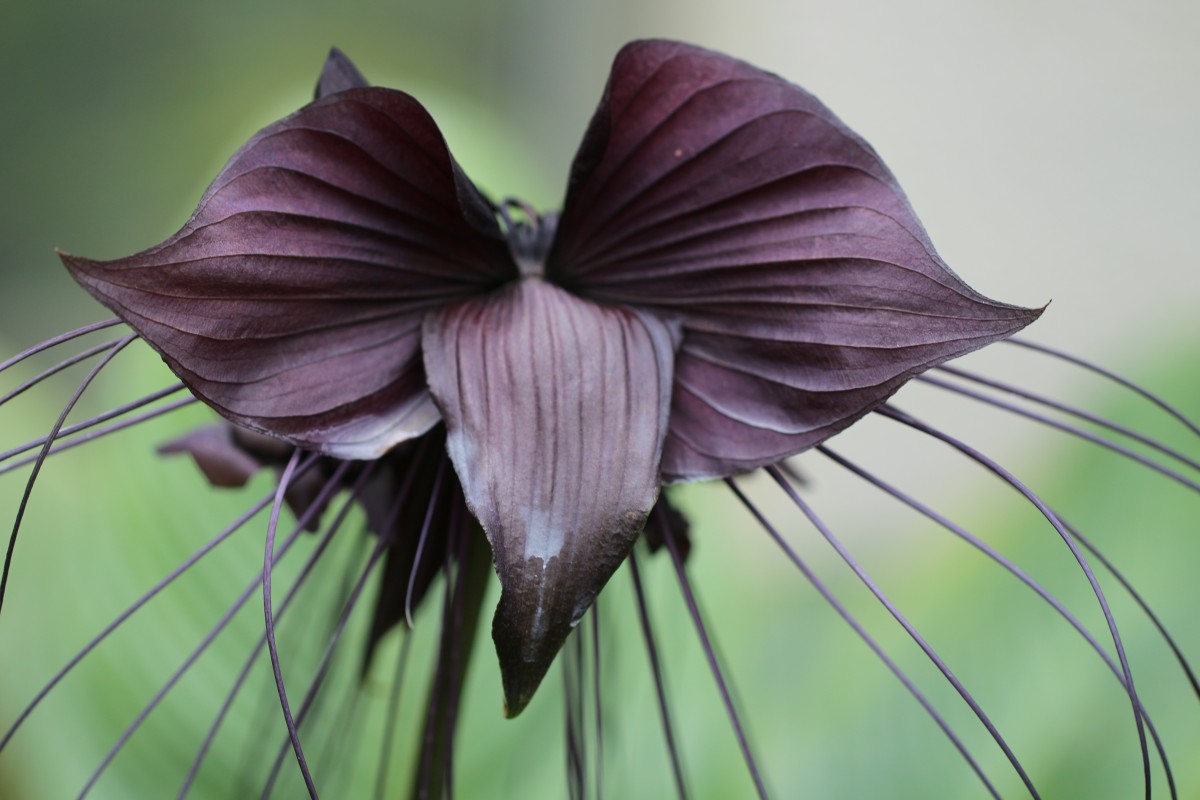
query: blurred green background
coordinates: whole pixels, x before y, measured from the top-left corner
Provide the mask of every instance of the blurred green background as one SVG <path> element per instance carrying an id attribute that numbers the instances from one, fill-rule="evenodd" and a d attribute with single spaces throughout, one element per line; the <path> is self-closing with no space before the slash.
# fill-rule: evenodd
<path id="1" fill-rule="evenodd" d="M 571 3 L 499 3 L 5 3 L 0 24 L 0 354 L 106 315 L 66 277 L 51 248 L 110 258 L 149 246 L 176 230 L 226 158 L 257 129 L 306 102 L 328 46 L 341 46 L 373 82 L 407 90 L 431 108 L 464 170 L 494 196 L 516 195 L 552 209 L 614 53 L 629 38 L 668 35 L 727 51 L 808 86 L 873 143 L 898 175 L 947 260 L 981 292 L 1016 303 L 1054 302 L 1035 335 L 1134 374 L 1191 412 L 1200 415 L 1195 220 L 1200 218 L 1200 105 L 1195 100 L 1200 12 L 1194 4 L 917 2 Z M 694 578 L 728 666 L 770 787 L 781 797 L 978 797 L 984 792 L 936 727 L 719 486 L 680 492 L 694 524 Z M 818 509 L 959 673 L 999 725 L 1048 798 L 1131 797 L 1141 790 L 1131 713 L 1113 677 L 1045 605 L 975 553 L 813 455 L 797 459 Z M 116 613 L 269 488 L 266 475 L 244 492 L 211 492 L 186 460 L 158 461 L 153 446 L 209 416 L 196 409 L 51 461 L 33 498 L 0 626 L 0 726 L 7 726 L 47 677 Z M 1098 540 L 1140 586 L 1193 658 L 1200 658 L 1197 498 L 1089 447 L 916 385 L 896 400 L 1002 458 Z M 0 798 L 73 797 L 125 726 L 253 574 L 262 557 L 259 521 L 159 599 L 64 683 L 0 756 Z M 834 444 L 977 531 L 1061 596 L 1099 637 L 1103 623 L 1063 543 L 995 480 L 885 420 L 865 420 Z M 552 674 L 538 700 L 518 721 L 502 721 L 491 643 L 482 638 L 470 673 L 458 750 L 459 797 L 564 796 L 560 678 Z M 665 557 L 644 562 L 692 795 L 705 798 L 748 797 L 752 790 Z M 671 784 L 627 575 L 619 573 L 603 596 L 606 795 L 633 798 L 670 796 Z M 256 599 L 113 764 L 91 797 L 172 797 L 225 691 L 262 624 Z M 1019 783 L 968 711 L 830 551 L 763 480 L 748 487 L 832 587 L 935 700 L 1006 796 L 1020 796 Z M 1141 689 L 1179 774 L 1182 797 L 1200 797 L 1200 706 L 1149 624 L 1107 580 Z M 351 632 L 326 714 L 313 727 L 319 777 L 336 797 L 370 796 L 380 747 L 394 637 L 366 685 L 355 724 L 342 731 L 335 710 L 350 696 L 358 636 Z M 261 669 L 192 796 L 252 796 L 281 731 Z M 1200 448 L 1160 414 L 1081 374 L 1001 347 L 975 360 L 984 369 L 1116 415 L 1196 453 Z M 346 535 L 292 624 L 281 631 L 291 684 L 301 692 L 341 583 L 339 565 L 361 555 L 362 541 Z M 391 762 L 392 795 L 407 785 L 436 618 L 422 615 Z M 87 397 L 79 417 L 164 386 L 171 378 L 144 348 L 119 360 Z M 77 377 L 55 382 L 0 410 L 0 448 L 46 431 Z M 0 509 L 14 509 L 24 481 L 0 475 Z M 303 786 L 289 773 L 277 796 L 298 796 Z M 0 382 L 1 393 L 32 372 L 25 370 Z"/>

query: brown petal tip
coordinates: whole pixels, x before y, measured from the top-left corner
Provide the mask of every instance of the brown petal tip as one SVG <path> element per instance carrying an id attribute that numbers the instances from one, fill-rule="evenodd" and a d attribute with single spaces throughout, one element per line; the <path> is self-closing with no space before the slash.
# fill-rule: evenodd
<path id="1" fill-rule="evenodd" d="M 543 636 L 537 640 L 526 640 L 511 620 L 505 620 L 503 603 L 497 610 L 493 623 L 493 637 L 499 659 L 503 690 L 503 713 L 505 718 L 514 718 L 522 712 L 532 699 L 566 638 L 566 633 Z"/>
<path id="2" fill-rule="evenodd" d="M 554 659 L 594 599 L 595 592 L 575 593 L 561 590 L 559 585 L 568 579 L 562 574 L 568 571 L 563 559 L 552 558 L 540 581 L 528 572 L 543 572 L 541 559 L 532 559 L 526 562 L 526 574 L 505 587 L 493 619 L 493 638 L 499 660 L 504 696 L 504 716 L 512 719 L 522 712 L 533 697 Z"/>

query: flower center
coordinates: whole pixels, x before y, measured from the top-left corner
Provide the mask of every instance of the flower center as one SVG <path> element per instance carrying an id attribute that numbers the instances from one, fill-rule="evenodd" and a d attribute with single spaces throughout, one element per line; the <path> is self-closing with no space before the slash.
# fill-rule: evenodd
<path id="1" fill-rule="evenodd" d="M 526 202 L 508 197 L 496 209 L 505 231 L 510 251 L 522 276 L 544 277 L 545 261 L 553 241 L 558 219 L 558 213 L 541 215 Z M 513 211 L 519 212 L 522 218 L 515 217 Z"/>

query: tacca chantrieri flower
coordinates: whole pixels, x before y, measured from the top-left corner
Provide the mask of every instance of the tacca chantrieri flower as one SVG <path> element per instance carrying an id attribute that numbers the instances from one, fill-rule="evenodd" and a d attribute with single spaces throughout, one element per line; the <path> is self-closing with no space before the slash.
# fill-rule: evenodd
<path id="1" fill-rule="evenodd" d="M 340 53 L 330 55 L 313 103 L 258 133 L 225 165 L 184 227 L 163 243 L 127 258 L 104 262 L 62 255 L 73 277 L 159 354 L 190 392 L 228 420 L 165 447 L 191 453 L 216 485 L 239 485 L 264 464 L 283 471 L 280 489 L 305 525 L 316 530 L 334 492 L 346 487 L 367 510 L 385 572 L 367 651 L 420 601 L 443 565 L 458 564 L 452 625 L 443 640 L 444 702 L 450 716 L 488 572 L 481 528 L 503 590 L 491 624 L 509 716 L 524 710 L 571 632 L 645 530 L 680 560 L 684 533 L 659 491 L 669 483 L 734 477 L 815 447 L 883 405 L 905 382 L 944 362 L 1014 334 L 1041 312 L 988 300 L 967 286 L 941 261 L 893 176 L 870 147 L 807 91 L 726 55 L 675 42 L 642 40 L 622 49 L 572 166 L 561 212 L 541 214 L 518 200 L 491 201 L 464 175 L 426 109 L 403 91 L 371 87 Z M 273 520 L 264 573 L 269 631 Z M 293 744 L 314 795 L 295 723 L 288 717 Z"/>

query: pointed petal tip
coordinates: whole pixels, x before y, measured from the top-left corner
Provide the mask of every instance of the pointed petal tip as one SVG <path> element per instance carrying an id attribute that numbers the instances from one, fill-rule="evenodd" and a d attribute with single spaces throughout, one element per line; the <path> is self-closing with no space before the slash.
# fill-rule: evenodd
<path id="1" fill-rule="evenodd" d="M 349 58 L 337 46 L 330 48 L 314 93 L 314 98 L 319 99 L 338 92 L 369 86 L 369 83 Z"/>
<path id="2" fill-rule="evenodd" d="M 499 660 L 504 697 L 503 702 L 504 717 L 510 719 L 519 715 L 531 701 L 572 628 L 570 621 L 542 608 L 532 609 L 533 620 L 521 603 L 507 602 L 510 598 L 503 594 L 493 620 L 493 638 Z M 554 618 L 546 621 L 544 614 Z"/>
<path id="3" fill-rule="evenodd" d="M 502 711 L 505 719 L 513 719 L 520 715 L 532 699 L 549 667 L 549 663 L 533 668 L 526 669 L 522 666 L 506 665 L 502 662 L 501 669 L 504 692 Z M 528 668 L 533 665 L 523 665 Z"/>
<path id="4" fill-rule="evenodd" d="M 82 283 L 80 275 L 88 272 L 88 270 L 98 263 L 96 260 L 75 255 L 64 250 L 58 247 L 54 247 L 54 252 L 76 281 Z M 86 284 L 83 285 L 87 288 Z"/>
<path id="5" fill-rule="evenodd" d="M 506 683 L 505 696 L 502 702 L 502 714 L 505 719 L 513 719 L 520 715 L 532 697 L 533 692 L 526 694 L 510 694 Z"/>
<path id="6" fill-rule="evenodd" d="M 513 719 L 520 715 L 532 700 L 562 644 L 561 642 L 551 649 L 547 656 L 533 661 L 527 661 L 523 659 L 508 660 L 502 659 L 500 664 L 503 689 L 503 716 L 507 719 Z"/>

